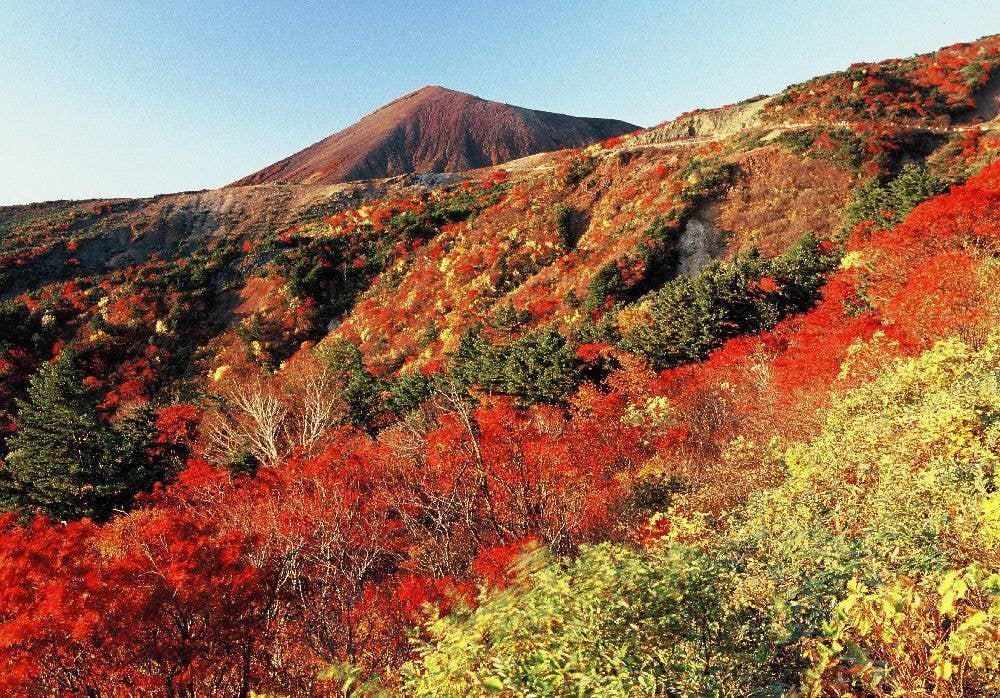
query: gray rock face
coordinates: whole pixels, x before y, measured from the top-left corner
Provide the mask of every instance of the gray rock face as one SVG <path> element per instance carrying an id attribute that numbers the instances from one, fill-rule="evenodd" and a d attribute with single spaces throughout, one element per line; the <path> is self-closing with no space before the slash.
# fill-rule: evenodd
<path id="1" fill-rule="evenodd" d="M 698 218 L 693 218 L 687 222 L 682 232 L 679 243 L 678 275 L 695 275 L 705 266 L 720 255 L 725 247 L 726 234 L 709 221 Z"/>

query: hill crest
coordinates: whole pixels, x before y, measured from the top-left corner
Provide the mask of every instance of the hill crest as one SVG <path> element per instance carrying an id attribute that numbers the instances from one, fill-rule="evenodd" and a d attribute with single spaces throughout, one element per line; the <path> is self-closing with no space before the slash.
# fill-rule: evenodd
<path id="1" fill-rule="evenodd" d="M 531 109 L 483 99 L 469 94 L 434 85 L 429 85 L 389 102 L 350 126 L 292 155 L 235 182 L 231 186 L 276 183 L 330 184 L 335 182 L 382 178 L 417 172 L 456 172 L 491 166 L 537 153 L 581 146 L 637 130 L 637 125 L 610 119 L 578 117 Z"/>

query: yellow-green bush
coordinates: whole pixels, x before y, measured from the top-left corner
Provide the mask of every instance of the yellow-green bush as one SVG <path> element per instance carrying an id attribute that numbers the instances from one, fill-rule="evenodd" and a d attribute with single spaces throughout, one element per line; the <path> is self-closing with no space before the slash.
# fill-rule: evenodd
<path id="1" fill-rule="evenodd" d="M 593 696 L 736 695 L 744 685 L 760 685 L 769 681 L 769 624 L 755 609 L 729 594 L 728 572 L 711 558 L 690 547 L 669 544 L 652 552 L 604 544 L 585 547 L 578 558 L 570 562 L 535 558 L 527 561 L 529 568 L 519 584 L 502 592 L 484 596 L 474 611 L 443 618 L 428 625 L 431 641 L 420 649 L 421 659 L 404 667 L 407 696 L 463 696 L 496 694 L 534 696 L 569 695 Z"/>
<path id="2" fill-rule="evenodd" d="M 861 690 L 870 695 L 904 696 L 1000 695 L 1000 575 L 986 573 L 976 565 L 959 570 L 915 576 L 897 575 L 874 590 L 852 581 L 848 586 L 849 595 L 838 605 L 823 642 L 817 642 L 811 649 L 813 664 L 805 679 L 811 696 L 852 693 Z"/>
<path id="3" fill-rule="evenodd" d="M 1000 566 L 1000 501 L 994 491 L 997 485 L 1000 400 L 997 383 L 1000 354 L 995 338 L 976 351 L 957 340 L 944 341 L 914 360 L 900 361 L 872 382 L 847 394 L 830 408 L 820 434 L 810 442 L 792 447 L 786 455 L 789 477 L 783 485 L 753 501 L 749 518 L 723 543 L 729 554 L 749 555 L 748 574 L 767 579 L 784 591 L 775 597 L 775 608 L 787 611 L 791 632 L 803 636 L 802 646 L 813 662 L 808 682 L 813 693 L 873 692 L 891 695 L 946 694 L 983 691 L 990 668 L 986 650 L 974 651 L 964 623 L 975 617 L 977 644 L 996 631 L 995 598 L 990 597 Z M 975 579 L 977 592 L 957 599 L 948 596 L 946 581 Z M 960 603 L 963 612 L 956 617 L 946 603 Z"/>
<path id="4" fill-rule="evenodd" d="M 1000 461 L 1000 342 L 995 338 L 976 350 L 955 339 L 942 342 L 916 359 L 898 361 L 875 380 L 842 396 L 828 410 L 821 432 L 809 442 L 792 446 L 784 457 L 789 477 L 779 486 L 757 496 L 720 531 L 697 548 L 671 543 L 649 550 L 607 545 L 586 548 L 574 562 L 550 562 L 537 566 L 509 591 L 484 596 L 475 611 L 438 620 L 428 628 L 432 639 L 405 671 L 408 690 L 417 695 L 442 695 L 442 685 L 457 695 L 497 692 L 513 695 L 767 695 L 804 688 L 812 695 L 1000 695 L 1000 494 L 996 491 Z"/>

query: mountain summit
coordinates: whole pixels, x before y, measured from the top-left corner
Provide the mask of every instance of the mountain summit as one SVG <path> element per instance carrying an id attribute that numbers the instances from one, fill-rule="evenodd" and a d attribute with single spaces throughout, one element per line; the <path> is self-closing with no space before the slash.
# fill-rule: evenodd
<path id="1" fill-rule="evenodd" d="M 388 177 L 414 172 L 453 172 L 490 166 L 536 153 L 581 146 L 636 130 L 637 126 L 618 120 L 577 117 L 525 108 L 482 99 L 473 95 L 436 86 L 428 86 L 393 101 L 346 128 L 289 157 L 237 181 L 231 187 L 273 182 L 324 183 Z"/>

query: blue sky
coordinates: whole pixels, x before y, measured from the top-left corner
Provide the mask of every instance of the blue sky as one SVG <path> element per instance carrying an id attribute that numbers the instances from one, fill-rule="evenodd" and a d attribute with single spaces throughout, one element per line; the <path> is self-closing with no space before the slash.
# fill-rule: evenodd
<path id="1" fill-rule="evenodd" d="M 791 0 L 616 2 L 481 1 L 477 2 L 283 2 L 0 0 L 0 204 L 63 198 L 134 196 L 220 186 L 285 156 L 345 126 L 389 100 L 427 84 L 437 84 L 518 105 L 587 116 L 607 116 L 649 126 L 692 108 L 733 102 L 860 61 L 905 56 L 1000 31 L 1000 0 L 866 1 L 795 2 Z"/>

